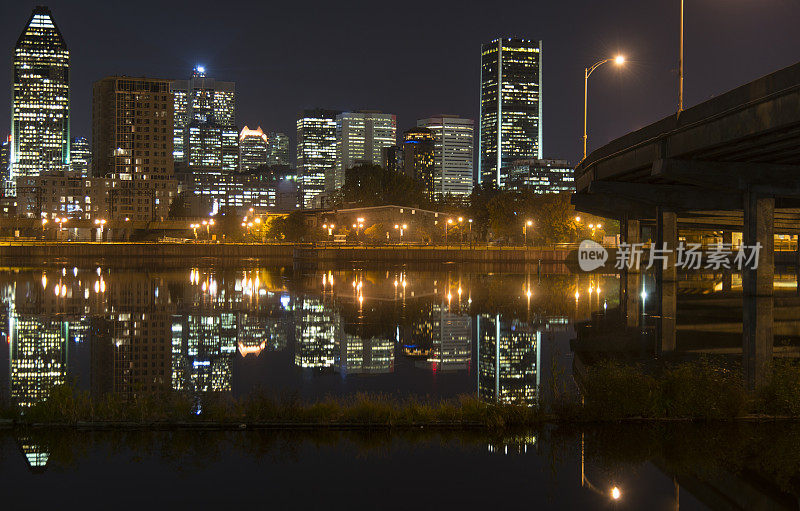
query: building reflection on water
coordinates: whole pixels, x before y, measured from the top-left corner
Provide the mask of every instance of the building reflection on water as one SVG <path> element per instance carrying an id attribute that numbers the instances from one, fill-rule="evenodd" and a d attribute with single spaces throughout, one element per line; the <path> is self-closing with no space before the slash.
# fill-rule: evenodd
<path id="1" fill-rule="evenodd" d="M 533 282 L 530 275 L 391 270 L 337 270 L 310 272 L 282 268 L 234 270 L 203 269 L 142 271 L 120 269 L 52 268 L 8 270 L 0 274 L 3 334 L 8 341 L 8 379 L 0 378 L 5 398 L 25 409 L 47 398 L 53 386 L 69 383 L 97 398 L 111 393 L 124 398 L 177 391 L 196 397 L 196 411 L 201 412 L 203 396 L 210 392 L 241 396 L 260 384 L 250 381 L 253 373 L 305 374 L 298 385 L 318 378 L 322 389 L 329 382 L 365 378 L 365 390 L 404 394 L 408 388 L 429 395 L 475 394 L 487 401 L 533 404 L 537 401 L 541 379 L 542 342 L 553 330 L 566 328 L 576 313 L 588 316 L 592 310 L 578 311 L 574 294 L 588 284 L 568 275 L 553 275 Z"/>

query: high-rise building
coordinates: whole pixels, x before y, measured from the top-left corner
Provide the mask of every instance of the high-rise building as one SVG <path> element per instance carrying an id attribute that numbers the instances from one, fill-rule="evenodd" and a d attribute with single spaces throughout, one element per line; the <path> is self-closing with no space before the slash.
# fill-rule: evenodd
<path id="1" fill-rule="evenodd" d="M 218 150 L 230 155 L 235 154 L 238 161 L 238 147 L 228 147 L 237 140 L 238 130 L 235 126 L 235 83 L 219 81 L 207 76 L 204 66 L 196 66 L 189 80 L 177 80 L 170 83 L 174 103 L 173 154 L 176 165 L 180 167 L 187 165 L 191 166 L 208 159 L 214 160 L 215 156 L 207 157 L 201 152 L 207 148 L 212 151 Z M 188 147 L 190 134 L 195 142 L 200 139 L 209 141 L 198 146 Z M 238 163 L 228 170 L 238 170 Z M 188 133 L 191 124 L 194 129 L 193 134 Z M 201 151 L 200 154 L 192 153 L 192 149 Z M 209 142 L 215 137 L 217 142 Z"/>
<path id="2" fill-rule="evenodd" d="M 239 134 L 237 128 L 231 125 L 221 125 L 214 123 L 206 123 L 193 119 L 184 130 L 184 140 L 183 144 L 185 153 L 184 165 L 180 169 L 191 172 L 201 169 L 213 169 L 217 172 L 234 172 L 239 170 L 239 153 L 238 142 Z"/>
<path id="3" fill-rule="evenodd" d="M 91 153 L 91 148 L 86 137 L 73 137 L 71 141 L 70 158 L 70 170 L 81 177 L 88 177 L 90 174 L 92 158 Z"/>
<path id="4" fill-rule="evenodd" d="M 500 187 L 502 182 L 501 170 L 517 159 L 542 158 L 542 100 L 541 41 L 513 38 L 502 38 L 483 45 L 481 51 L 481 77 L 478 176 L 479 182 Z"/>
<path id="5" fill-rule="evenodd" d="M 315 197 L 326 190 L 326 176 L 330 176 L 336 171 L 337 155 L 337 125 L 336 118 L 339 112 L 330 110 L 317 109 L 304 111 L 297 120 L 297 164 L 299 184 L 302 196 L 302 203 L 305 208 L 311 208 Z"/>
<path id="6" fill-rule="evenodd" d="M 404 168 L 405 173 L 421 183 L 426 194 L 432 197 L 435 193 L 435 137 L 433 133 L 430 129 L 421 127 L 409 129 L 404 133 L 403 142 Z"/>
<path id="7" fill-rule="evenodd" d="M 9 179 L 10 154 L 11 148 L 11 138 L 9 135 L 0 145 L 0 175 L 4 182 Z"/>
<path id="8" fill-rule="evenodd" d="M 252 130 L 246 125 L 239 135 L 239 171 L 250 171 L 254 170 L 260 166 L 268 164 L 268 157 L 269 147 L 268 138 L 259 125 L 258 129 Z"/>
<path id="9" fill-rule="evenodd" d="M 540 194 L 547 193 L 574 192 L 575 187 L 574 180 L 574 168 L 567 160 L 537 159 L 518 160 L 502 170 L 501 177 L 501 187 L 506 189 L 513 190 L 527 189 Z"/>
<path id="10" fill-rule="evenodd" d="M 525 322 L 514 319 L 506 319 L 500 315 L 482 314 L 478 316 L 478 361 L 479 367 L 478 390 L 479 398 L 485 401 L 519 405 L 531 405 L 536 404 L 539 394 L 541 363 L 541 334 Z"/>
<path id="11" fill-rule="evenodd" d="M 436 117 L 419 120 L 417 125 L 431 130 L 435 136 L 434 157 L 434 188 L 436 196 L 468 196 L 473 190 L 473 155 L 474 121 L 451 115 L 442 115 Z"/>
<path id="12" fill-rule="evenodd" d="M 379 112 L 365 111 L 358 112 L 345 112 L 336 117 L 337 141 L 338 146 L 336 171 L 326 183 L 326 190 L 331 191 L 340 189 L 344 184 L 346 170 L 358 164 L 364 163 L 378 165 L 382 164 L 382 148 L 396 145 L 396 116 Z"/>
<path id="13" fill-rule="evenodd" d="M 168 216 L 170 203 L 175 195 L 177 186 L 174 176 L 172 152 L 173 103 L 168 80 L 146 78 L 114 77 L 105 78 L 95 83 L 93 93 L 93 175 L 98 177 L 113 176 L 130 186 L 111 189 L 110 208 L 112 216 L 129 218 L 133 220 L 148 221 Z"/>
<path id="14" fill-rule="evenodd" d="M 286 134 L 278 132 L 270 132 L 267 134 L 268 142 L 268 165 L 279 165 L 286 166 L 290 165 L 289 156 L 289 139 Z"/>
<path id="15" fill-rule="evenodd" d="M 15 195 L 17 177 L 37 176 L 43 173 L 66 170 L 70 157 L 69 82 L 69 51 L 49 9 L 45 7 L 36 7 L 15 46 L 13 60 L 13 86 L 10 165 L 10 174 L 6 192 L 10 195 Z"/>

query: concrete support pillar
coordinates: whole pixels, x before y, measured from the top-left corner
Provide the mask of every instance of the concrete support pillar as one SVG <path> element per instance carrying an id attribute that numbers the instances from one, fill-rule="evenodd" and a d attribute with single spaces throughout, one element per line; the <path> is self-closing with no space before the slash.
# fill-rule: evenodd
<path id="1" fill-rule="evenodd" d="M 677 281 L 676 253 L 678 242 L 677 213 L 659 207 L 657 217 L 656 248 L 666 248 L 668 257 L 666 267 L 656 269 L 656 295 L 659 319 L 658 324 L 658 344 L 660 352 L 670 352 L 675 350 L 676 344 Z"/>
<path id="2" fill-rule="evenodd" d="M 742 271 L 743 293 L 743 363 L 745 383 L 750 390 L 761 387 L 765 383 L 766 373 L 772 360 L 773 342 L 773 311 L 774 251 L 774 198 L 760 196 L 748 191 L 744 200 L 744 217 L 743 244 L 747 250 L 759 243 L 761 247 L 759 252 L 757 268 L 753 268 L 754 264 L 745 264 Z"/>
<path id="3" fill-rule="evenodd" d="M 627 319 L 625 324 L 629 327 L 637 327 L 639 323 L 640 303 L 641 275 L 638 268 L 623 269 L 621 273 L 621 280 L 624 291 L 621 303 L 624 304 L 624 309 Z M 626 218 L 621 221 L 621 234 L 622 242 L 630 244 L 641 243 L 641 232 L 640 221 Z"/>

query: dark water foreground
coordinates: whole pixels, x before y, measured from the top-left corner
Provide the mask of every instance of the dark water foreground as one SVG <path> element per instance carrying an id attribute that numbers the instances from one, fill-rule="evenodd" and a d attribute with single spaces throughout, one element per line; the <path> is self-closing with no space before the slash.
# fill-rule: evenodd
<path id="1" fill-rule="evenodd" d="M 402 433 L 336 432 L 296 433 L 260 431 L 224 432 L 131 432 L 17 431 L 0 433 L 0 468 L 5 508 L 71 508 L 92 502 L 125 509 L 255 504 L 258 508 L 289 509 L 453 509 L 459 507 L 497 509 L 515 508 L 562 509 L 796 509 L 800 490 L 800 424 L 725 424 L 703 425 L 678 423 L 655 425 L 628 424 L 586 428 L 547 427 L 498 435 L 415 431 Z"/>

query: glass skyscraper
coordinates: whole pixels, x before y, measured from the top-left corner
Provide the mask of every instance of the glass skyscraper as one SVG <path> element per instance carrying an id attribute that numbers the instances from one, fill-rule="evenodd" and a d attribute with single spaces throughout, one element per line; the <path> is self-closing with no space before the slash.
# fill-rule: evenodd
<path id="1" fill-rule="evenodd" d="M 205 167 L 221 167 L 232 172 L 238 170 L 238 130 L 235 125 L 235 83 L 219 81 L 206 76 L 205 67 L 199 66 L 194 69 L 190 79 L 173 81 L 171 85 L 174 104 L 173 155 L 176 166 Z"/>
<path id="2" fill-rule="evenodd" d="M 542 158 L 541 41 L 515 38 L 502 38 L 483 45 L 481 51 L 481 77 L 478 176 L 479 182 L 503 187 L 502 169 L 516 160 L 523 159 Z"/>
<path id="3" fill-rule="evenodd" d="M 396 145 L 396 116 L 379 112 L 363 111 L 361 112 L 345 112 L 336 117 L 338 150 L 336 171 L 326 183 L 326 189 L 332 191 L 340 189 L 344 184 L 346 170 L 360 163 L 368 163 L 380 166 L 382 159 L 382 148 Z"/>
<path id="4" fill-rule="evenodd" d="M 268 165 L 283 165 L 287 166 L 290 164 L 289 157 L 289 139 L 286 134 L 278 132 L 270 132 L 267 134 L 268 142 Z"/>
<path id="5" fill-rule="evenodd" d="M 36 176 L 51 171 L 60 172 L 66 170 L 70 159 L 69 82 L 69 51 L 49 9 L 45 7 L 36 7 L 15 46 L 13 58 L 13 92 L 10 164 L 10 173 L 7 194 L 16 195 L 16 177 Z"/>
<path id="6" fill-rule="evenodd" d="M 298 176 L 303 205 L 306 209 L 313 207 L 314 198 L 325 191 L 326 175 L 330 176 L 336 170 L 337 156 L 337 123 L 336 118 L 339 112 L 329 110 L 318 109 L 304 111 L 300 116 L 297 122 L 297 160 Z"/>
<path id="7" fill-rule="evenodd" d="M 73 137 L 71 141 L 70 160 L 70 170 L 76 173 L 82 177 L 88 177 L 90 174 L 92 158 L 91 148 L 86 137 Z"/>
<path id="8" fill-rule="evenodd" d="M 239 136 L 239 158 L 240 172 L 256 170 L 259 166 L 268 164 L 268 154 L 269 148 L 267 135 L 262 131 L 261 126 L 254 130 L 245 125 Z"/>
<path id="9" fill-rule="evenodd" d="M 450 115 L 444 115 L 431 118 L 419 120 L 417 125 L 431 130 L 435 137 L 434 156 L 434 188 L 436 196 L 467 196 L 471 194 L 473 187 L 473 155 L 474 123 L 473 119 L 465 119 Z"/>

